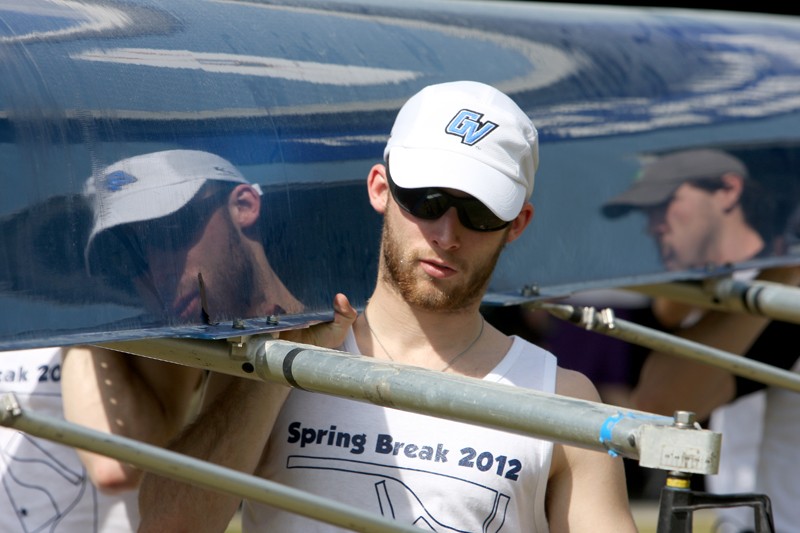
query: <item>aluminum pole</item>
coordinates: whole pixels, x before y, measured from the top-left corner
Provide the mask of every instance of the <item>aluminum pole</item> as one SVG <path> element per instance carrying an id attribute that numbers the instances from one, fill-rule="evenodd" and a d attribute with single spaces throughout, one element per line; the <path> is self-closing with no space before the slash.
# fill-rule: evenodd
<path id="1" fill-rule="evenodd" d="M 536 303 L 534 306 L 548 311 L 555 316 L 574 323 L 589 330 L 595 331 L 655 350 L 718 366 L 736 375 L 751 379 L 765 384 L 800 392 L 800 374 L 796 373 L 682 338 L 615 317 L 612 309 L 605 309 L 599 312 L 591 307 L 575 307 L 564 304 Z"/>
<path id="2" fill-rule="evenodd" d="M 744 281 L 731 278 L 706 279 L 701 283 L 682 282 L 625 287 L 629 290 L 656 297 L 664 297 L 707 308 L 726 311 L 745 312 L 793 323 L 800 323 L 800 288 L 778 283 L 758 280 Z"/>
<path id="3" fill-rule="evenodd" d="M 36 436 L 118 459 L 142 469 L 212 490 L 225 492 L 355 531 L 367 533 L 413 533 L 419 530 L 362 510 L 267 480 L 127 438 L 94 430 L 56 418 L 22 410 L 12 392 L 0 396 L 0 424 Z"/>
<path id="4" fill-rule="evenodd" d="M 645 467 L 681 470 L 690 473 L 713 474 L 717 472 L 719 456 L 719 434 L 699 429 L 689 431 L 673 427 L 673 419 L 668 417 L 461 376 L 446 374 L 412 366 L 374 360 L 373 358 L 263 337 L 253 337 L 238 349 L 238 368 L 225 361 L 230 358 L 222 342 L 205 349 L 203 368 L 240 369 L 238 375 L 280 383 L 307 390 L 514 432 L 636 459 Z M 180 339 L 167 340 L 162 352 L 159 339 L 105 344 L 110 348 L 169 361 L 184 341 Z M 665 448 L 670 450 L 669 459 L 658 453 Z M 648 446 L 653 453 L 642 453 Z"/>

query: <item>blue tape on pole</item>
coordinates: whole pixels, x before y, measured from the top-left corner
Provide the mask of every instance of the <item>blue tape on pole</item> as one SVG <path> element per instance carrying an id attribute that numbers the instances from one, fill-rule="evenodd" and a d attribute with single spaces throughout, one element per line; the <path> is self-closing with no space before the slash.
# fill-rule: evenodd
<path id="1" fill-rule="evenodd" d="M 608 417 L 601 426 L 600 431 L 599 441 L 605 444 L 606 442 L 611 440 L 613 428 L 623 417 L 622 412 L 615 415 Z M 608 453 L 613 457 L 619 456 L 617 452 L 609 448 Z"/>
<path id="2" fill-rule="evenodd" d="M 605 420 L 601 426 L 599 439 L 601 443 L 611 440 L 613 427 L 623 418 L 623 414 L 619 413 L 615 415 L 610 417 Z"/>
<path id="3" fill-rule="evenodd" d="M 644 415 L 637 413 L 622 413 L 620 412 L 607 418 L 601 425 L 599 437 L 599 441 L 604 444 L 611 441 L 613 429 L 620 420 L 627 419 L 632 419 L 660 421 L 671 426 L 674 419 L 660 415 Z M 616 457 L 620 454 L 609 447 L 608 452 L 612 457 Z"/>

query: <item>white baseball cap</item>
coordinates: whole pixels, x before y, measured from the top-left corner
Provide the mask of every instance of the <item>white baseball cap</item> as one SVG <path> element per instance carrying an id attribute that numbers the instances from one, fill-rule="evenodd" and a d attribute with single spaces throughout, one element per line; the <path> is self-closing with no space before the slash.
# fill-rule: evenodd
<path id="1" fill-rule="evenodd" d="M 410 98 L 399 111 L 384 151 L 384 158 L 389 167 L 392 180 L 399 186 L 405 188 L 439 187 L 457 189 L 476 197 L 503 221 L 514 220 L 532 193 L 535 173 L 538 167 L 538 133 L 532 122 L 510 97 L 489 85 L 471 81 L 456 81 L 428 86 Z"/>
<path id="2" fill-rule="evenodd" d="M 249 183 L 233 165 L 222 157 L 204 151 L 188 150 L 169 150 L 140 155 L 118 161 L 89 178 L 85 185 L 84 193 L 93 199 L 94 223 L 86 247 L 86 256 L 88 261 L 92 244 L 96 236 L 103 231 L 120 225 L 156 219 L 172 214 L 187 204 L 208 180 Z M 260 194 L 260 187 L 253 185 Z"/>

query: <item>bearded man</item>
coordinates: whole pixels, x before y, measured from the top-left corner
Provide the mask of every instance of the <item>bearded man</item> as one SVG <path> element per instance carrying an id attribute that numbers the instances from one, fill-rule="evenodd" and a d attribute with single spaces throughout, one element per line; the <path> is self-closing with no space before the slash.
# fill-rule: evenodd
<path id="1" fill-rule="evenodd" d="M 372 166 L 366 182 L 372 207 L 384 217 L 378 280 L 365 310 L 358 318 L 342 295 L 335 302 L 344 351 L 441 372 L 599 401 L 596 389 L 584 375 L 559 368 L 553 355 L 521 338 L 507 336 L 484 321 L 479 308 L 501 249 L 520 236 L 534 215 L 530 197 L 538 161 L 538 133 L 526 114 L 506 95 L 483 83 L 460 81 L 429 86 L 412 97 L 399 112 L 384 153 L 385 163 Z M 599 452 L 570 447 L 535 438 L 344 399 L 247 380 L 237 380 L 171 448 L 391 518 L 402 523 L 439 531 L 627 532 L 636 530 L 628 505 L 621 459 Z M 186 530 L 199 531 L 222 530 L 237 508 L 239 500 L 147 474 L 141 492 L 142 531 Z M 242 531 L 341 531 L 335 527 L 265 505 L 244 501 Z"/>

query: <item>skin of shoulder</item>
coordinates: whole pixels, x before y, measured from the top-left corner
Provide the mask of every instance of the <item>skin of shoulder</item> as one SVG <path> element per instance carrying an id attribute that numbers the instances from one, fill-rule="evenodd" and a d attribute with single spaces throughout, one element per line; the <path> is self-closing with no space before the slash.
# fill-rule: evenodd
<path id="1" fill-rule="evenodd" d="M 547 514 L 551 532 L 624 533 L 637 531 L 629 506 L 622 459 L 602 452 L 555 443 L 548 482 L 546 500 Z M 558 367 L 556 394 L 600 403 L 600 396 L 591 381 L 584 374 Z"/>

